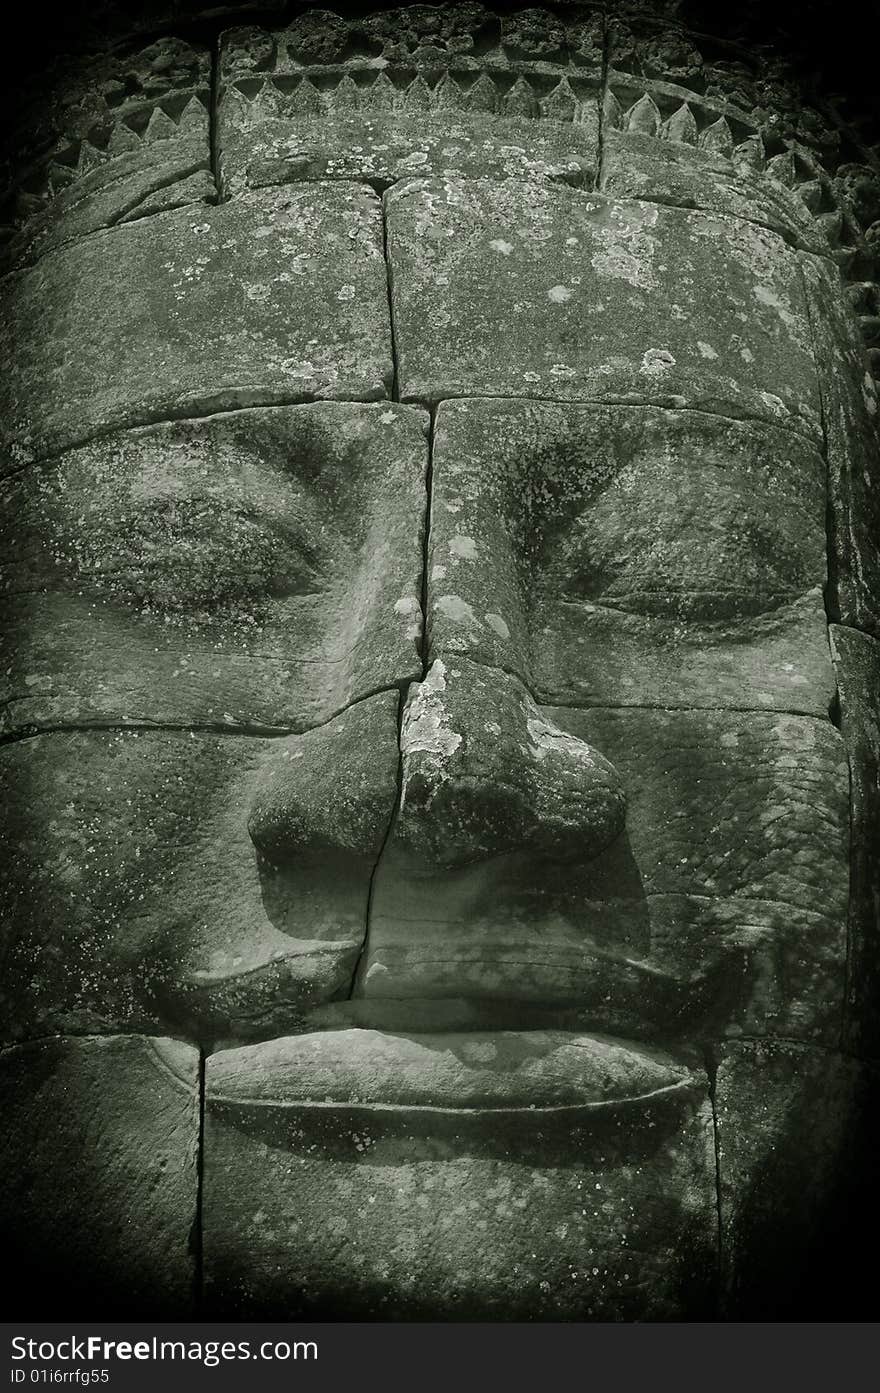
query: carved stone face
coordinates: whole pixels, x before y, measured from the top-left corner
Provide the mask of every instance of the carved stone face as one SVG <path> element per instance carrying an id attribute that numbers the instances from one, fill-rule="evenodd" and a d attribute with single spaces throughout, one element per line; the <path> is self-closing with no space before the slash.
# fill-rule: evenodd
<path id="1" fill-rule="evenodd" d="M 825 601 L 844 593 L 834 653 L 847 673 L 869 670 L 875 641 L 848 627 L 847 557 L 828 574 L 828 526 L 877 405 L 842 328 L 837 270 L 793 193 L 729 163 L 713 111 L 698 111 L 702 148 L 676 125 L 674 171 L 657 133 L 606 118 L 604 175 L 598 178 L 598 69 L 592 49 L 546 109 L 489 116 L 391 113 L 313 113 L 299 76 L 299 112 L 265 111 L 244 66 L 274 71 L 253 36 L 230 36 L 221 68 L 222 203 L 192 203 L 53 245 L 13 275 L 8 310 L 20 344 L 10 386 L 7 731 L 3 765 L 13 818 L 7 1040 L 99 1035 L 172 1036 L 206 1052 L 200 1212 L 209 1308 L 225 1314 L 595 1319 L 700 1318 L 735 1302 L 767 1234 L 760 1180 L 774 1147 L 785 1153 L 784 1194 L 841 1163 L 865 1080 L 841 1047 L 850 888 L 850 778 Z M 166 1044 L 157 1065 L 193 1089 L 193 1055 Z M 836 1101 L 807 1142 L 807 1102 L 820 1090 Z M 847 1050 L 862 1029 L 851 955 Z M 690 203 L 661 196 L 689 179 Z M 719 1206 L 726 1249 L 718 1288 Z M 866 681 L 855 677 L 852 730 Z"/>

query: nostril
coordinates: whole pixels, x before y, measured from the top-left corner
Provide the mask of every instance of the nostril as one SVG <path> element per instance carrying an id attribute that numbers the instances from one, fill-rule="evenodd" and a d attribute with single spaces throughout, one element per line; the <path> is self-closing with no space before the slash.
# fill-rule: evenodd
<path id="1" fill-rule="evenodd" d="M 456 658 L 450 670 L 438 659 L 423 682 L 411 688 L 402 725 L 403 778 L 398 836 L 417 856 L 441 866 L 457 866 L 520 850 L 558 860 L 589 860 L 607 847 L 624 829 L 627 802 L 619 773 L 606 758 L 576 737 L 549 722 L 515 677 Z"/>

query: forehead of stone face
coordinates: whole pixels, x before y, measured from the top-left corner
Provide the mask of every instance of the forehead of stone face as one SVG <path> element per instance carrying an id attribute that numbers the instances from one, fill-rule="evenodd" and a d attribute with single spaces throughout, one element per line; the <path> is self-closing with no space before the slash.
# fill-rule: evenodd
<path id="1" fill-rule="evenodd" d="M 513 180 L 487 183 L 448 179 L 398 183 L 385 197 L 401 396 L 432 399 L 465 395 L 544 396 L 565 400 L 646 401 L 760 419 L 788 426 L 817 441 L 821 438 L 818 389 L 806 301 L 795 254 L 777 234 L 735 218 L 641 202 L 611 200 L 564 187 Z"/>
<path id="2" fill-rule="evenodd" d="M 13 466 L 52 454 L 110 429 L 240 407 L 322 399 L 375 399 L 387 397 L 393 373 L 380 204 L 369 187 L 339 181 L 284 190 L 266 189 L 215 207 L 175 209 L 125 226 L 115 226 L 46 253 L 33 267 L 7 278 L 2 290 L 4 436 Z"/>
<path id="3" fill-rule="evenodd" d="M 316 403 L 299 407 L 258 409 L 122 432 L 26 470 L 10 484 L 5 564 L 8 719 L 12 726 L 91 717 L 242 722 L 305 728 L 363 693 L 416 674 L 426 442 L 424 413 L 394 404 Z"/>
<path id="4" fill-rule="evenodd" d="M 825 579 L 825 472 L 820 453 L 796 431 L 696 412 L 632 406 L 607 407 L 465 399 L 440 405 L 436 423 L 428 584 L 428 623 L 432 655 L 465 654 L 523 676 L 546 700 L 795 709 L 825 716 L 833 690 L 821 589 Z"/>

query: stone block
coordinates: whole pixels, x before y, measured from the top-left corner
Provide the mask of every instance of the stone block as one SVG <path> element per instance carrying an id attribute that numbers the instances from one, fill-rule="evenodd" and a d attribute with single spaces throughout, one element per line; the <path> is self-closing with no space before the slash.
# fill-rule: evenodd
<path id="1" fill-rule="evenodd" d="M 0 1152 L 0 1210 L 6 1258 L 13 1276 L 3 1304 L 9 1318 L 19 1320 L 180 1319 L 194 1316 L 199 1132 L 199 1051 L 179 1040 L 136 1036 L 49 1039 L 0 1051 L 0 1092 L 4 1121 Z"/>
<path id="2" fill-rule="evenodd" d="M 399 183 L 385 194 L 401 398 L 435 401 L 449 396 L 524 396 L 689 407 L 784 425 L 821 442 L 818 387 L 805 299 L 795 253 L 773 232 L 735 218 L 635 201 L 611 200 L 562 186 L 446 179 Z"/>
<path id="3" fill-rule="evenodd" d="M 114 429 L 255 405 L 286 404 L 318 398 L 385 398 L 393 376 L 380 206 L 371 190 L 343 182 L 280 191 L 266 190 L 216 207 L 182 208 L 99 233 L 43 256 L 36 266 L 6 279 L 2 309 L 3 440 L 12 469 Z"/>
<path id="4" fill-rule="evenodd" d="M 447 662 L 458 654 L 519 674 L 539 700 L 552 704 L 779 709 L 826 717 L 835 692 L 822 593 L 826 575 L 825 468 L 819 451 L 791 430 L 692 411 L 511 401 L 463 400 L 440 405 L 435 430 L 428 584 L 429 652 Z"/>
<path id="5" fill-rule="evenodd" d="M 6 596 L 2 625 L 3 732 L 105 720 L 307 730 L 367 693 L 420 676 L 422 538 L 428 446 L 424 413 L 393 404 L 319 402 L 300 406 L 254 409 L 122 431 L 23 470 L 5 484 L 2 581 Z"/>
<path id="6" fill-rule="evenodd" d="M 880 1025 L 876 1007 L 880 985 L 880 818 L 880 641 L 856 630 L 831 625 L 831 637 L 839 690 L 841 729 L 849 757 L 851 804 L 851 857 L 848 982 L 843 1027 L 843 1046 L 859 1056 L 880 1059 Z"/>
<path id="7" fill-rule="evenodd" d="M 700 1074 L 656 1062 L 650 1066 L 665 1083 L 647 1095 L 645 1077 L 628 1076 L 628 1101 L 591 1102 L 594 1060 L 612 1058 L 613 1046 L 549 1043 L 538 1036 L 387 1036 L 356 1030 L 229 1052 L 207 1059 L 204 1219 L 206 1309 L 212 1318 L 344 1319 L 599 1320 L 706 1318 L 713 1308 L 717 1234 L 711 1116 Z M 550 1072 L 565 1069 L 566 1050 L 585 1059 L 574 1066 L 581 1102 L 546 1106 Z M 290 1065 L 270 1075 L 263 1052 L 290 1056 Z M 424 1088 L 443 1078 L 442 1105 L 424 1103 Z M 306 1062 L 326 1055 L 334 1065 L 323 1079 Z M 407 1068 L 414 1071 L 415 1094 L 407 1093 Z"/>
<path id="8" fill-rule="evenodd" d="M 692 116 L 692 137 L 659 139 L 642 131 L 606 129 L 603 135 L 603 158 L 600 191 L 615 198 L 631 198 L 736 217 L 770 228 L 790 242 L 814 253 L 829 255 L 828 243 L 803 199 L 785 185 L 760 171 L 738 166 L 722 150 L 697 146 L 698 135 L 696 122 Z M 687 105 L 679 111 L 691 113 Z"/>
<path id="9" fill-rule="evenodd" d="M 877 1307 L 873 1288 L 855 1254 L 873 1252 L 878 1230 L 875 1205 L 878 1073 L 845 1056 L 801 1048 L 788 1042 L 750 1041 L 723 1049 L 714 1092 L 718 1131 L 722 1262 L 722 1312 L 727 1321 L 854 1321 L 874 1319 Z"/>
<path id="10" fill-rule="evenodd" d="M 800 254 L 813 325 L 816 358 L 823 368 L 820 375 L 828 468 L 829 512 L 829 617 L 880 636 L 880 429 L 878 395 L 857 326 L 845 303 L 843 283 L 837 268 L 816 257 Z"/>
<path id="11" fill-rule="evenodd" d="M 527 1004 L 530 1012 L 564 1012 L 581 1027 L 651 1041 L 745 1033 L 794 1037 L 837 1045 L 845 985 L 849 850 L 848 770 L 842 738 L 830 721 L 773 712 L 536 707 L 515 677 L 459 659 L 435 663 L 426 682 L 412 691 L 403 721 L 402 806 L 375 878 L 369 934 L 355 992 L 366 999 L 444 998 Z M 626 799 L 625 825 L 620 829 L 620 798 Z"/>
<path id="12" fill-rule="evenodd" d="M 57 60 L 41 68 L 38 91 L 25 92 L 21 124 L 10 143 L 18 169 L 19 197 L 11 215 L 8 239 L 2 252 L 6 266 L 30 263 L 46 251 L 96 231 L 169 208 L 217 199 L 210 152 L 211 57 L 208 49 L 165 35 L 143 48 L 121 54 L 104 51 L 74 64 Z"/>
<path id="13" fill-rule="evenodd" d="M 273 739 L 190 731 L 108 730 L 48 734 L 6 745 L 0 764 L 5 822 L 3 831 L 4 1039 L 21 1039 L 58 1031 L 169 1030 L 202 1040 L 251 1038 L 294 1029 L 307 1008 L 348 994 L 364 936 L 370 880 L 398 795 L 397 688 L 349 707 L 336 719 L 301 736 Z"/>

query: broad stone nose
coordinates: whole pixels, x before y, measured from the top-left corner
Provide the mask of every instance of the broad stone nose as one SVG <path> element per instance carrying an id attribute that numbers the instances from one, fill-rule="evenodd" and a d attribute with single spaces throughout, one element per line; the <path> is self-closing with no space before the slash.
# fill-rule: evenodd
<path id="1" fill-rule="evenodd" d="M 456 867 L 519 850 L 561 860 L 594 858 L 617 837 L 625 825 L 626 801 L 621 779 L 613 765 L 590 746 L 551 723 L 515 676 L 454 656 L 447 664 L 437 658 L 423 681 L 410 687 L 401 727 L 402 785 L 397 837 L 416 857 L 436 867 Z"/>

